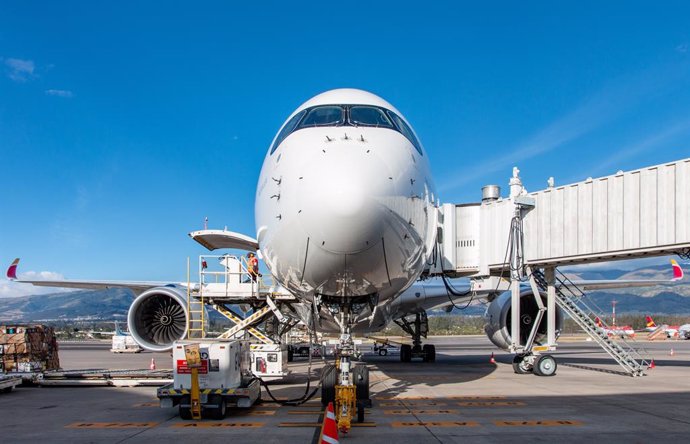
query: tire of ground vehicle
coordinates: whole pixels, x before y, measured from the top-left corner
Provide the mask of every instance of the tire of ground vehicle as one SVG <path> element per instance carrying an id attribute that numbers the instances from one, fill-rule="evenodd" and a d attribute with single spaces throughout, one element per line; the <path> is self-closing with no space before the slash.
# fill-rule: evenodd
<path id="1" fill-rule="evenodd" d="M 363 404 L 364 403 L 358 402 L 357 405 L 357 422 L 359 423 L 363 423 L 365 418 L 365 408 Z"/>
<path id="2" fill-rule="evenodd" d="M 181 419 L 186 420 L 190 420 L 192 419 L 192 415 L 191 408 L 189 407 L 182 407 L 182 404 L 187 404 L 188 406 L 191 402 L 191 401 L 190 397 L 186 396 L 181 399 L 179 407 L 179 415 Z"/>
<path id="3" fill-rule="evenodd" d="M 335 389 L 337 377 L 337 372 L 335 366 L 331 364 L 327 364 L 322 368 L 321 379 L 321 401 L 323 406 L 327 406 L 329 402 L 335 402 Z"/>
<path id="4" fill-rule="evenodd" d="M 400 348 L 400 358 L 401 362 L 410 362 L 411 360 L 411 354 L 412 350 L 411 346 L 407 344 L 403 344 Z"/>
<path id="5" fill-rule="evenodd" d="M 365 400 L 369 399 L 369 371 L 367 366 L 363 364 L 359 364 L 354 366 L 353 373 L 353 381 L 356 387 L 356 400 Z"/>
<path id="6" fill-rule="evenodd" d="M 209 418 L 217 420 L 221 420 L 225 418 L 227 410 L 225 399 L 219 395 L 215 395 L 209 399 L 211 404 L 217 404 L 221 407 L 212 409 L 208 409 L 209 413 Z"/>
<path id="7" fill-rule="evenodd" d="M 546 354 L 538 357 L 534 365 L 533 371 L 535 375 L 540 376 L 555 376 L 557 368 L 557 363 L 555 358 L 550 355 Z"/>
<path id="8" fill-rule="evenodd" d="M 515 355 L 513 359 L 513 364 L 512 362 L 513 369 L 516 374 L 528 374 L 532 372 L 532 370 L 525 360 L 525 355 Z"/>
<path id="9" fill-rule="evenodd" d="M 388 352 L 387 349 L 383 348 L 381 348 L 378 350 L 378 354 L 381 356 L 386 356 Z"/>
<path id="10" fill-rule="evenodd" d="M 424 359 L 423 357 L 424 362 L 435 362 L 436 359 L 435 346 L 431 344 L 425 344 L 423 347 Z"/>

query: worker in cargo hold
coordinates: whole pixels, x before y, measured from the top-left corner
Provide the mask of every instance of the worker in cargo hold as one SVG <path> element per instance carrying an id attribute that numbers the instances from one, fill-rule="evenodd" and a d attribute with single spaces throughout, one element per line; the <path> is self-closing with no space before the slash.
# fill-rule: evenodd
<path id="1" fill-rule="evenodd" d="M 259 265 L 258 260 L 253 252 L 249 252 L 247 255 L 247 266 L 251 281 L 256 282 L 258 277 L 260 276 L 259 271 Z"/>

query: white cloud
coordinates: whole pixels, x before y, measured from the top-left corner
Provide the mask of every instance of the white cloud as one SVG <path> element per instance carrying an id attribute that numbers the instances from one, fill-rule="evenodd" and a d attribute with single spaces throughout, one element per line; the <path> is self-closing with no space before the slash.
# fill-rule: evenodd
<path id="1" fill-rule="evenodd" d="M 64 98 L 72 98 L 74 95 L 72 91 L 66 90 L 53 89 L 49 89 L 45 91 L 46 95 Z"/>
<path id="2" fill-rule="evenodd" d="M 56 293 L 75 291 L 74 289 L 70 289 L 54 287 L 40 287 L 29 284 L 12 281 L 11 280 L 0 280 L 0 298 L 22 297 L 25 296 Z M 49 271 L 28 271 L 18 275 L 19 280 L 64 280 L 64 276 L 60 273 Z"/>
<path id="3" fill-rule="evenodd" d="M 6 58 L 4 62 L 7 69 L 7 75 L 12 81 L 23 83 L 38 76 L 35 73 L 35 61 L 12 58 Z"/>

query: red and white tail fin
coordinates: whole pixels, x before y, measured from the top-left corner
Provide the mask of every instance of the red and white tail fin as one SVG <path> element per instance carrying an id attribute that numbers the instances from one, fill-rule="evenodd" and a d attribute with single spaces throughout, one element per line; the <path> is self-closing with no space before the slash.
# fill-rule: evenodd
<path id="1" fill-rule="evenodd" d="M 17 278 L 16 272 L 20 259 L 16 258 L 9 267 L 7 271 L 6 275 L 9 280 L 16 280 Z"/>
<path id="2" fill-rule="evenodd" d="M 679 264 L 675 260 L 671 259 L 671 261 L 673 272 L 673 277 L 672 281 L 678 281 L 683 279 L 684 275 L 684 273 L 682 269 Z"/>
<path id="3" fill-rule="evenodd" d="M 653 328 L 657 327 L 654 321 L 651 316 L 647 315 L 645 316 L 646 326 L 649 328 Z"/>
<path id="4" fill-rule="evenodd" d="M 599 327 L 603 327 L 603 324 L 600 318 L 598 317 L 596 317 L 595 320 L 596 325 Z"/>

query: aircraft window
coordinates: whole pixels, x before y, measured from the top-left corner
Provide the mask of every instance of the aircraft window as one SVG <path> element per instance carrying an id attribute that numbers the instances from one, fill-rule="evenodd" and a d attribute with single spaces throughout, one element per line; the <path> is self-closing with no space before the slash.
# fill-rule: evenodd
<path id="1" fill-rule="evenodd" d="M 294 129 L 305 114 L 307 110 L 303 110 L 291 118 L 285 125 L 276 138 L 274 143 L 270 151 L 270 154 L 273 154 L 277 148 L 288 135 L 291 134 Z"/>
<path id="2" fill-rule="evenodd" d="M 376 107 L 366 106 L 352 106 L 350 109 L 350 123 L 355 126 L 369 126 L 389 128 L 393 129 L 394 128 L 391 122 L 382 109 Z"/>
<path id="3" fill-rule="evenodd" d="M 414 146 L 420 155 L 422 155 L 421 143 L 419 141 L 412 130 L 406 122 L 401 118 L 391 111 L 387 111 L 389 115 L 399 130 Z"/>
<path id="4" fill-rule="evenodd" d="M 319 106 L 309 109 L 306 115 L 300 124 L 299 129 L 308 127 L 325 126 L 333 126 L 342 125 L 344 122 L 344 109 L 340 106 Z"/>

